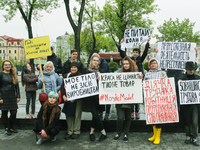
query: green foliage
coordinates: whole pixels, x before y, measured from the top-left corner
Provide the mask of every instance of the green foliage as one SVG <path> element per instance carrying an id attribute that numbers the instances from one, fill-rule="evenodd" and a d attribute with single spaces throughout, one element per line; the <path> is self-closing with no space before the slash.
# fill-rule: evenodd
<path id="1" fill-rule="evenodd" d="M 85 59 L 82 58 L 81 61 L 84 67 L 86 64 L 85 63 Z"/>
<path id="2" fill-rule="evenodd" d="M 125 0 L 107 0 L 104 7 L 103 6 L 103 10 L 98 9 L 99 16 L 98 17 L 99 21 L 103 24 L 98 25 L 99 29 L 103 32 L 110 35 L 115 42 L 115 46 L 116 44 L 117 48 L 120 44 L 120 40 L 124 37 L 124 31 L 128 28 L 143 27 L 149 29 L 151 32 L 151 25 L 153 24 L 153 20 L 152 20 L 147 17 L 149 13 L 154 13 L 158 10 L 157 5 L 154 5 L 154 0 Z"/>
<path id="3" fill-rule="evenodd" d="M 160 35 L 155 35 L 156 39 L 160 42 L 160 41 L 173 42 L 194 42 L 198 44 L 200 44 L 200 32 L 193 33 L 193 29 L 195 25 L 195 23 L 190 22 L 190 20 L 185 18 L 182 22 L 179 22 L 179 20 L 177 17 L 175 21 L 173 21 L 171 17 L 169 21 L 164 20 L 166 21 L 163 23 L 164 24 L 157 27 L 157 28 L 160 33 Z"/>
<path id="4" fill-rule="evenodd" d="M 198 68 L 198 65 L 196 61 L 195 64 L 195 72 Z"/>
<path id="5" fill-rule="evenodd" d="M 109 66 L 112 73 L 113 72 L 117 70 L 118 70 L 118 64 L 115 62 L 109 62 Z"/>
<path id="6" fill-rule="evenodd" d="M 149 68 L 149 62 L 145 62 L 143 65 L 143 68 L 147 71 L 151 70 Z"/>
<path id="7" fill-rule="evenodd" d="M 5 19 L 6 22 L 10 20 L 17 14 L 17 10 L 19 9 L 23 18 L 23 20 L 26 15 L 27 19 L 27 20 L 32 19 L 28 17 L 33 15 L 33 19 L 38 20 L 39 20 L 40 17 L 42 17 L 42 15 L 40 15 L 39 11 L 45 11 L 49 13 L 53 10 L 52 9 L 58 8 L 60 6 L 58 2 L 60 1 L 58 0 L 31 0 L 33 1 L 27 0 L 22 0 L 24 1 L 16 0 L 1 0 L 0 3 L 0 10 L 4 10 L 8 13 L 4 15 L 3 15 Z M 24 14 L 25 16 L 23 16 Z"/>

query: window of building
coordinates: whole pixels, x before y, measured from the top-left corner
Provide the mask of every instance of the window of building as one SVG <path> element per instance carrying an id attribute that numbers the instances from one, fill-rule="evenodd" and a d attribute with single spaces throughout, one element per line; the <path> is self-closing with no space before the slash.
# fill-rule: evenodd
<path id="1" fill-rule="evenodd" d="M 1 47 L 1 42 L 0 45 Z"/>
<path id="2" fill-rule="evenodd" d="M 14 60 L 16 60 L 17 59 L 15 55 Z"/>
<path id="3" fill-rule="evenodd" d="M 15 55 L 16 54 L 16 50 L 14 50 Z"/>
<path id="4" fill-rule="evenodd" d="M 3 53 L 5 53 L 5 50 L 3 50 Z"/>
<path id="5" fill-rule="evenodd" d="M 9 41 L 8 45 L 11 46 L 11 43 Z"/>
<path id="6" fill-rule="evenodd" d="M 11 56 L 9 56 L 9 59 L 11 59 Z"/>
<path id="7" fill-rule="evenodd" d="M 4 42 L 3 45 L 4 47 Z"/>
<path id="8" fill-rule="evenodd" d="M 9 50 L 9 53 L 11 53 L 11 50 Z"/>
<path id="9" fill-rule="evenodd" d="M 1 51 L 0 49 L 0 53 L 1 55 Z"/>

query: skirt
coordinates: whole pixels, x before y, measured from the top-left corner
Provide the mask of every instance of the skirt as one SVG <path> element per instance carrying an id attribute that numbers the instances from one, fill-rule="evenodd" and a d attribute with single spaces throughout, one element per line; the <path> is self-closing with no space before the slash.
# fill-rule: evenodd
<path id="1" fill-rule="evenodd" d="M 15 91 L 3 91 L 5 92 L 1 92 L 3 101 L 3 104 L 0 104 L 0 110 L 4 111 L 5 110 L 16 110 L 18 109 L 17 100 L 15 93 Z"/>

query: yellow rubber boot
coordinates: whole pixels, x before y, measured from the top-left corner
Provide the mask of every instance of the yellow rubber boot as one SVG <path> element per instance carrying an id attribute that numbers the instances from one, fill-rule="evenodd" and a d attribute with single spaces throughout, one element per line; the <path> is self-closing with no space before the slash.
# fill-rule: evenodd
<path id="1" fill-rule="evenodd" d="M 153 126 L 153 136 L 150 138 L 148 138 L 148 141 L 154 141 L 156 137 L 156 126 Z"/>
<path id="2" fill-rule="evenodd" d="M 156 137 L 154 141 L 154 144 L 160 144 L 160 138 L 161 132 L 161 128 L 157 128 L 156 133 Z"/>

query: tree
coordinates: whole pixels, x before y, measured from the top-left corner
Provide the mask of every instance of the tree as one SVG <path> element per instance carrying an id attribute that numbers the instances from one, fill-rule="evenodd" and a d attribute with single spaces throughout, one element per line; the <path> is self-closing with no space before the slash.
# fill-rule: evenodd
<path id="1" fill-rule="evenodd" d="M 157 5 L 153 5 L 154 1 L 155 0 L 108 0 L 103 8 L 103 10 L 99 10 L 99 21 L 103 23 L 98 27 L 103 31 L 111 36 L 114 41 L 116 46 L 119 47 L 120 43 L 120 41 L 124 36 L 124 31 L 128 28 L 143 27 L 148 29 L 152 29 L 151 26 L 153 24 L 153 20 L 152 20 L 147 17 L 144 17 L 151 13 L 155 13 L 158 10 Z"/>
<path id="2" fill-rule="evenodd" d="M 164 24 L 157 27 L 157 28 L 160 33 L 160 35 L 156 34 L 155 36 L 158 41 L 175 42 L 194 42 L 199 44 L 200 42 L 200 32 L 193 33 L 193 29 L 195 25 L 195 23 L 190 22 L 190 20 L 185 18 L 182 22 L 179 22 L 179 20 L 177 17 L 175 21 L 173 21 L 171 17 L 169 21 L 164 20 L 166 21 L 163 23 Z"/>
<path id="3" fill-rule="evenodd" d="M 64 0 L 65 5 L 66 9 L 67 16 L 72 27 L 74 32 L 75 42 L 75 49 L 77 49 L 79 58 L 80 56 L 80 37 L 82 22 L 83 13 L 86 0 L 75 0 L 80 3 L 81 7 L 80 6 L 80 10 L 78 14 L 78 18 L 77 25 L 76 24 L 72 17 L 70 10 L 69 1 L 70 0 Z"/>
<path id="4" fill-rule="evenodd" d="M 28 35 L 29 39 L 33 38 L 32 27 L 31 22 L 32 24 L 32 18 L 36 20 L 39 20 L 40 17 L 42 17 L 39 13 L 39 11 L 45 11 L 49 13 L 51 12 L 51 10 L 59 7 L 58 0 L 24 0 L 24 2 L 21 0 L 1 0 L 0 3 L 0 10 L 4 10 L 8 13 L 7 14 L 2 16 L 4 16 L 6 23 L 9 19 L 10 21 L 16 14 L 17 10 L 19 10 L 23 19 L 24 20 L 28 31 Z M 33 72 L 35 71 L 34 66 L 34 60 L 32 59 L 30 59 L 30 63 Z"/>
<path id="5" fill-rule="evenodd" d="M 145 62 L 143 65 L 143 68 L 147 71 L 151 70 L 149 68 L 149 62 Z"/>
<path id="6" fill-rule="evenodd" d="M 115 62 L 109 62 L 109 66 L 112 73 L 113 72 L 117 70 L 118 70 L 118 64 Z"/>

